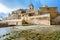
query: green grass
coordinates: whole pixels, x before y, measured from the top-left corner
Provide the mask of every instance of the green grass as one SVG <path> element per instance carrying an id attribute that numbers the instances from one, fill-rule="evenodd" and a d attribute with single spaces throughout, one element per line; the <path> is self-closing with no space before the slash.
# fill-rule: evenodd
<path id="1" fill-rule="evenodd" d="M 20 31 L 16 31 L 12 33 L 12 36 L 8 36 L 10 37 L 3 39 L 6 40 L 10 40 L 14 39 L 14 40 L 22 38 L 25 38 L 25 40 L 59 40 L 60 38 L 60 31 L 47 32 L 47 33 L 42 32 L 38 32 L 34 30 L 24 30 Z"/>

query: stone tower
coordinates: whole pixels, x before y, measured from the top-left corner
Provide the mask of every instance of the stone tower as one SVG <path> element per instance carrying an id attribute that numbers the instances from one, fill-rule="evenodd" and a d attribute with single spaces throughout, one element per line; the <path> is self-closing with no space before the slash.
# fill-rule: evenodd
<path id="1" fill-rule="evenodd" d="M 31 2 L 29 6 L 30 10 L 34 10 L 34 6 Z"/>

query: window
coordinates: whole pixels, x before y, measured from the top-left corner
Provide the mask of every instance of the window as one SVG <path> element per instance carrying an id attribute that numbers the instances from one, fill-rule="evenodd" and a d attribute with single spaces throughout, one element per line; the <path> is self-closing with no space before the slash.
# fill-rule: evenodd
<path id="1" fill-rule="evenodd" d="M 29 16 L 33 16 L 33 13 L 29 13 Z"/>
<path id="2" fill-rule="evenodd" d="M 22 13 L 26 13 L 26 11 L 22 11 Z"/>

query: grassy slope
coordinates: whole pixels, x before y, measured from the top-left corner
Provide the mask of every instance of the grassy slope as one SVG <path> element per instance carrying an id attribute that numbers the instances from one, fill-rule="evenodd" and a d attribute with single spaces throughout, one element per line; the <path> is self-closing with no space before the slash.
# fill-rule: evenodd
<path id="1" fill-rule="evenodd" d="M 5 39 L 6 40 L 13 40 L 11 39 L 18 40 L 59 40 L 60 38 L 60 27 L 56 26 L 52 27 L 39 27 L 35 29 L 22 30 L 20 30 L 16 31 L 16 30 L 11 34 L 9 35 L 12 35 Z"/>

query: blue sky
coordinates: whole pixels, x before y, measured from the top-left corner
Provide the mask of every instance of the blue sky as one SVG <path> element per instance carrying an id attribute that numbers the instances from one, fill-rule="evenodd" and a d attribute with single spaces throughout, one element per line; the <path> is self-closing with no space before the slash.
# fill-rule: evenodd
<path id="1" fill-rule="evenodd" d="M 9 13 L 10 12 L 13 10 L 21 8 L 28 8 L 30 3 L 33 3 L 34 7 L 35 5 L 35 10 L 39 9 L 37 8 L 45 5 L 46 5 L 54 7 L 58 7 L 58 11 L 60 12 L 60 0 L 0 0 L 0 18 L 7 16 Z"/>

